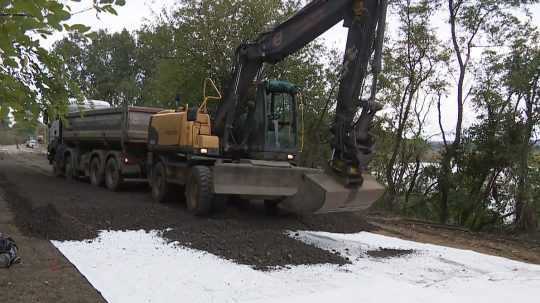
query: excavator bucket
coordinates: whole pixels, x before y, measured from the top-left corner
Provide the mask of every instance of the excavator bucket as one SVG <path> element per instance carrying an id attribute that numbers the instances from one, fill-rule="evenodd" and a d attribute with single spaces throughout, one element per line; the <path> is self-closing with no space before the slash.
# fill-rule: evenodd
<path id="1" fill-rule="evenodd" d="M 379 184 L 372 176 L 365 174 L 363 176 L 364 181 L 361 187 L 348 187 L 343 185 L 335 176 L 325 173 L 319 173 L 317 174 L 305 174 L 303 180 L 299 185 L 297 193 L 280 203 L 280 207 L 289 211 L 302 214 L 307 213 L 351 212 L 364 210 L 370 207 L 384 192 L 384 187 Z"/>
<path id="2" fill-rule="evenodd" d="M 213 187 L 216 194 L 234 195 L 254 199 L 281 200 L 279 207 L 291 212 L 301 214 L 360 211 L 368 208 L 382 195 L 384 188 L 371 176 L 364 173 L 362 186 L 356 187 L 348 187 L 341 183 L 339 178 L 322 170 L 292 166 L 287 163 L 279 162 L 250 160 L 243 163 L 224 163 L 216 164 L 213 168 Z"/>

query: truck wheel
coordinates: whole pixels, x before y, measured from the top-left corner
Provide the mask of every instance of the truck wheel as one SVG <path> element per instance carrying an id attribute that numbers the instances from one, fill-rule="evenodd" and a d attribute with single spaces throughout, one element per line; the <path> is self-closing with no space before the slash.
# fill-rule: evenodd
<path id="1" fill-rule="evenodd" d="M 70 181 L 74 180 L 75 176 L 75 174 L 72 157 L 70 154 L 67 158 L 66 156 L 65 171 L 65 175 L 66 179 Z"/>
<path id="2" fill-rule="evenodd" d="M 99 158 L 98 157 L 94 157 L 91 161 L 90 166 L 90 172 L 89 170 L 91 184 L 95 186 L 101 186 L 103 183 L 104 179 L 103 174 L 101 168 L 101 162 Z"/>
<path id="3" fill-rule="evenodd" d="M 205 215 L 209 213 L 212 207 L 212 201 L 213 195 L 211 191 L 211 170 L 206 166 L 194 166 L 191 170 L 186 189 L 186 199 L 187 209 L 192 213 L 199 216 Z"/>
<path id="4" fill-rule="evenodd" d="M 171 185 L 167 183 L 166 176 L 166 172 L 164 164 L 161 162 L 157 162 L 152 170 L 151 177 L 152 196 L 155 202 L 161 203 L 168 202 L 171 198 Z"/>
<path id="5" fill-rule="evenodd" d="M 112 157 L 107 160 L 105 170 L 105 183 L 107 188 L 112 191 L 117 191 L 120 187 L 120 186 L 123 181 L 123 180 L 117 161 L 114 157 Z"/>

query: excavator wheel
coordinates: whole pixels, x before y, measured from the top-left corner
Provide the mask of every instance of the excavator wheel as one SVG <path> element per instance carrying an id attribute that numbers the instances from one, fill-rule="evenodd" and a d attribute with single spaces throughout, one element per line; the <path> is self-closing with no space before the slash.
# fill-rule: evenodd
<path id="1" fill-rule="evenodd" d="M 202 216 L 208 214 L 212 209 L 212 205 L 213 195 L 211 190 L 212 182 L 212 173 L 209 167 L 205 166 L 192 166 L 186 189 L 186 199 L 187 209 L 192 213 L 198 216 Z"/>
<path id="2" fill-rule="evenodd" d="M 166 176 L 165 165 L 161 162 L 157 162 L 152 171 L 151 179 L 152 195 L 154 200 L 159 203 L 164 203 L 170 201 L 172 198 L 172 192 L 171 185 L 167 183 Z"/>

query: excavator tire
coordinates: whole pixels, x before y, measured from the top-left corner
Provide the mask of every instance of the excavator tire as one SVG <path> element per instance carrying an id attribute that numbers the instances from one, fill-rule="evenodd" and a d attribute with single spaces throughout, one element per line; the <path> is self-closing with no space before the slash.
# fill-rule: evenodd
<path id="1" fill-rule="evenodd" d="M 165 167 L 162 162 L 157 162 L 152 171 L 151 179 L 152 195 L 153 198 L 156 202 L 161 203 L 169 202 L 173 196 L 171 186 L 168 182 L 167 184 Z"/>
<path id="2" fill-rule="evenodd" d="M 192 167 L 186 188 L 186 204 L 189 211 L 195 215 L 199 216 L 203 216 L 209 213 L 212 209 L 212 205 L 213 195 L 211 190 L 212 180 L 212 173 L 209 167 L 197 165 Z"/>

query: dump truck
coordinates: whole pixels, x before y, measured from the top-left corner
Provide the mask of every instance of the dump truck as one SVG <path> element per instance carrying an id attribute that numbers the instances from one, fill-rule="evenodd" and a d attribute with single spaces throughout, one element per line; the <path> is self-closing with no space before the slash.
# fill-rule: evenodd
<path id="1" fill-rule="evenodd" d="M 284 209 L 298 214 L 355 211 L 366 209 L 383 194 L 384 188 L 370 175 L 366 168 L 374 152 L 374 141 L 370 129 L 375 113 L 382 108 L 375 99 L 386 13 L 386 0 L 314 0 L 284 22 L 258 36 L 256 40 L 240 44 L 234 55 L 232 72 L 222 94 L 210 78 L 204 81 L 202 102 L 197 106 L 184 105 L 172 110 L 164 110 L 124 106 L 123 109 L 103 109 L 70 114 L 66 125 L 61 125 L 59 139 L 51 150 L 49 158 L 57 175 L 64 175 L 68 178 L 81 175 L 90 177 L 92 184 L 99 185 L 104 181 L 108 188 L 116 190 L 125 176 L 146 176 L 151 186 L 153 199 L 159 202 L 185 200 L 188 210 L 197 215 L 205 215 L 222 207 L 227 199 L 249 200 L 253 199 L 264 200 L 267 207 Z M 285 80 L 273 80 L 264 78 L 264 66 L 278 62 L 300 49 L 340 21 L 349 29 L 336 103 L 330 141 L 332 155 L 327 167 L 319 168 L 302 167 L 297 164 L 301 123 L 301 100 L 297 86 Z M 373 62 L 370 98 L 362 100 L 362 85 L 369 79 L 367 69 L 369 61 Z M 207 110 L 211 102 L 218 103 L 215 111 Z M 212 89 L 215 93 L 207 94 L 207 89 Z"/>
<path id="2" fill-rule="evenodd" d="M 58 176 L 63 176 L 69 180 L 81 177 L 88 177 L 93 185 L 99 186 L 103 185 L 114 191 L 118 190 L 122 184 L 124 178 L 147 178 L 146 164 L 148 124 L 152 115 L 161 112 L 160 108 L 139 107 L 135 106 L 112 108 L 108 102 L 91 100 L 80 104 L 72 104 L 67 115 L 63 120 L 58 119 L 52 122 L 49 129 L 48 159 L 53 168 L 53 175 Z"/>

